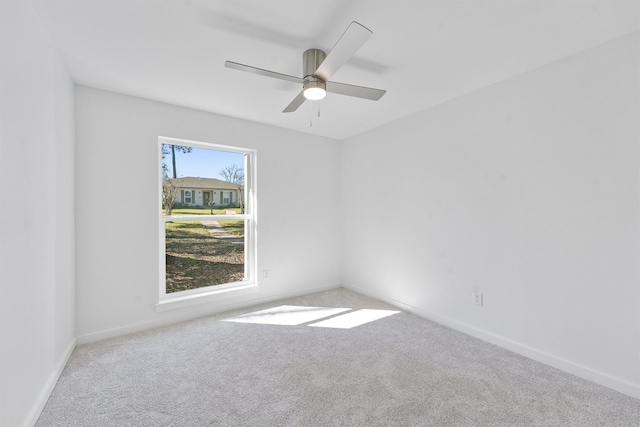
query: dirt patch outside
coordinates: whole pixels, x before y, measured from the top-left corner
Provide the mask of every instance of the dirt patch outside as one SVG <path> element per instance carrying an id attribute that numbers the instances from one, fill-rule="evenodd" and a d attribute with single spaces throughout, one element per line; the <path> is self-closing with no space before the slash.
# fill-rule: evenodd
<path id="1" fill-rule="evenodd" d="M 213 237 L 200 222 L 173 222 L 167 223 L 166 232 L 166 292 L 168 293 L 239 281 L 244 279 L 244 243 L 232 243 Z"/>

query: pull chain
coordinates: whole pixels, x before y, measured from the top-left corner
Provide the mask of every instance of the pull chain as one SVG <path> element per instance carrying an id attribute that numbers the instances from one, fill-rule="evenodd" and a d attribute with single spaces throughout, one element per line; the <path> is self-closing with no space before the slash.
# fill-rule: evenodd
<path id="1" fill-rule="evenodd" d="M 309 123 L 310 127 L 313 127 L 313 108 L 314 104 L 317 105 L 317 117 L 319 118 L 321 117 L 320 110 L 320 103 L 315 101 L 309 101 L 309 109 L 310 119 Z"/>

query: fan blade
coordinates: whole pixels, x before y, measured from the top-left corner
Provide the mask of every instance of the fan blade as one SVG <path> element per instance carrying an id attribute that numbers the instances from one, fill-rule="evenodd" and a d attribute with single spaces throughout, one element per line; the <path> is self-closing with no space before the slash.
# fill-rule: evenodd
<path id="1" fill-rule="evenodd" d="M 298 77 L 287 75 L 246 65 L 237 63 L 230 61 L 225 61 L 225 67 L 241 71 L 247 72 L 264 76 L 292 82 L 302 84 L 304 79 Z"/>
<path id="2" fill-rule="evenodd" d="M 297 110 L 305 101 L 306 99 L 304 95 L 304 91 L 301 91 L 294 99 L 283 111 L 283 113 L 293 112 Z"/>
<path id="3" fill-rule="evenodd" d="M 326 82 L 326 88 L 327 92 L 350 96 L 355 97 L 377 101 L 387 92 L 384 90 L 377 89 L 334 82 Z"/>
<path id="4" fill-rule="evenodd" d="M 369 29 L 354 21 L 353 21 L 346 30 L 333 48 L 318 68 L 315 73 L 318 77 L 327 82 L 332 75 L 371 37 L 372 33 Z"/>

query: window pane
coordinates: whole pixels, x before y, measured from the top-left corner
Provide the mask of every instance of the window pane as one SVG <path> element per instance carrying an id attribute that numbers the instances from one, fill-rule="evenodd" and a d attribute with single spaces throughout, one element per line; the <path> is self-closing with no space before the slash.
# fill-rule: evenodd
<path id="1" fill-rule="evenodd" d="M 241 153 L 194 147 L 184 145 L 162 144 L 162 173 L 163 177 L 162 194 L 162 215 L 197 215 L 201 214 L 212 215 L 220 214 L 227 215 L 245 212 L 245 154 Z"/>
<path id="2" fill-rule="evenodd" d="M 225 221 L 209 221 L 183 221 L 169 222 L 165 223 L 166 243 L 166 293 L 181 291 L 209 286 L 242 281 L 245 277 L 245 251 L 244 236 L 245 220 Z"/>

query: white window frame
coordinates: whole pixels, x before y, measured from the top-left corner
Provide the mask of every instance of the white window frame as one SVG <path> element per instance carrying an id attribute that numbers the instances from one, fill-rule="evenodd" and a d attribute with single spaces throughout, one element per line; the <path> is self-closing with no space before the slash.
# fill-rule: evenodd
<path id="1" fill-rule="evenodd" d="M 158 206 L 159 254 L 160 276 L 156 311 L 162 311 L 210 301 L 220 298 L 222 294 L 227 295 L 231 292 L 234 296 L 238 293 L 257 292 L 258 283 L 257 268 L 257 214 L 256 179 L 257 151 L 252 149 L 205 142 L 166 137 L 158 137 L 158 179 L 159 197 Z M 245 154 L 245 213 L 232 215 L 176 215 L 166 216 L 162 215 L 162 144 L 182 145 L 184 146 Z M 245 220 L 245 249 L 244 280 L 235 282 L 170 293 L 166 294 L 166 222 L 171 221 L 233 220 Z"/>

